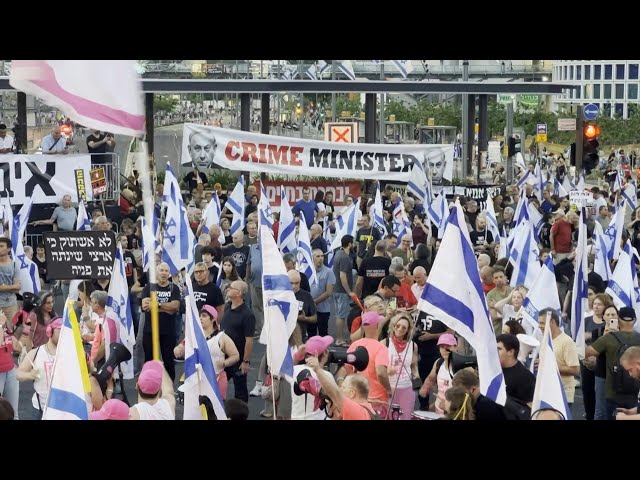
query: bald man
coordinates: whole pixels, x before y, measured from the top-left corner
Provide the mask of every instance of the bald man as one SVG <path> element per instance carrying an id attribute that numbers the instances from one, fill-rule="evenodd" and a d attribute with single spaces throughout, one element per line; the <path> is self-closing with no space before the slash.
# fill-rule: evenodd
<path id="1" fill-rule="evenodd" d="M 289 280 L 292 286 L 292 289 L 298 301 L 298 316 L 297 320 L 301 330 L 304 342 L 308 338 L 307 329 L 308 325 L 317 323 L 317 309 L 313 298 L 310 293 L 300 288 L 301 282 L 301 275 L 295 270 L 289 270 L 288 273 Z"/>
<path id="2" fill-rule="evenodd" d="M 240 355 L 239 363 L 226 368 L 227 378 L 233 378 L 235 398 L 248 402 L 247 374 L 250 367 L 250 361 L 253 348 L 253 340 L 256 320 L 254 314 L 244 301 L 244 297 L 247 291 L 247 284 L 240 280 L 231 282 L 226 294 L 229 300 L 225 306 L 224 314 L 221 325 L 222 329 L 233 341 L 237 348 Z"/>
<path id="3" fill-rule="evenodd" d="M 232 244 L 224 247 L 222 250 L 223 256 L 229 256 L 233 258 L 238 274 L 241 279 L 247 279 L 247 263 L 249 256 L 249 246 L 244 245 L 244 234 L 241 230 L 237 230 L 232 237 Z"/>
<path id="4" fill-rule="evenodd" d="M 52 130 L 50 134 L 44 137 L 41 142 L 42 153 L 47 155 L 52 154 L 68 154 L 68 149 L 66 144 L 66 140 L 62 136 L 62 132 L 61 127 L 55 126 Z"/>
<path id="5" fill-rule="evenodd" d="M 477 260 L 478 268 L 479 270 L 486 266 L 489 266 L 491 263 L 491 257 L 487 254 L 483 253 L 478 256 Z"/>
<path id="6" fill-rule="evenodd" d="M 325 254 L 326 254 L 328 250 L 328 246 L 326 241 L 323 237 L 322 233 L 323 233 L 322 227 L 318 224 L 313 224 L 309 230 L 311 243 L 310 242 L 311 249 L 319 249 Z M 324 258 L 325 265 L 328 265 L 328 259 L 325 255 L 325 260 Z"/>
<path id="7" fill-rule="evenodd" d="M 425 268 L 421 266 L 416 266 L 413 271 L 414 284 L 411 286 L 411 290 L 418 302 L 421 297 L 422 293 L 427 281 L 427 273 Z"/>
<path id="8" fill-rule="evenodd" d="M 170 282 L 171 275 L 169 265 L 163 262 L 156 266 L 156 277 L 157 283 L 156 287 L 159 315 L 159 347 L 165 368 L 171 379 L 175 381 L 175 370 L 173 350 L 177 342 L 176 333 L 176 323 L 182 320 L 178 314 L 181 302 L 180 290 L 176 285 Z M 141 308 L 145 315 L 143 335 L 143 348 L 146 362 L 153 360 L 152 338 L 150 308 L 151 303 L 150 294 L 150 287 L 148 283 L 144 288 L 142 296 Z"/>

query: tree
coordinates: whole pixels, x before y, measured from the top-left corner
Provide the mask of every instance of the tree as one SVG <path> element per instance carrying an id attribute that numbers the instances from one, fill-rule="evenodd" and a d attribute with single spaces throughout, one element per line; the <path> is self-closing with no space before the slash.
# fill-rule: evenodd
<path id="1" fill-rule="evenodd" d="M 154 95 L 154 112 L 165 112 L 169 113 L 174 111 L 179 102 L 177 98 L 171 96 L 161 95 Z"/>

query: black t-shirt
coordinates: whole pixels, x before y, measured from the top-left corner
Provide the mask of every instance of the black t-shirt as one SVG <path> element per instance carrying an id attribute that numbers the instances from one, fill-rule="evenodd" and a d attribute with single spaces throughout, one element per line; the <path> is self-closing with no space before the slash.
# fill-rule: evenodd
<path id="1" fill-rule="evenodd" d="M 480 394 L 475 403 L 475 420 L 494 421 L 499 421 L 506 420 L 502 407 L 490 399 L 481 394 Z"/>
<path id="2" fill-rule="evenodd" d="M 197 308 L 199 310 L 206 304 L 214 307 L 214 308 L 224 304 L 224 300 L 220 288 L 214 283 L 210 282 L 204 285 L 200 285 L 196 283 L 193 284 L 193 293 Z"/>
<path id="3" fill-rule="evenodd" d="M 235 309 L 231 307 L 231 302 L 225 303 L 224 314 L 222 320 L 222 329 L 234 342 L 240 354 L 240 361 L 244 360 L 244 351 L 247 337 L 253 337 L 255 326 L 255 316 L 245 303 L 242 304 Z"/>
<path id="4" fill-rule="evenodd" d="M 370 228 L 362 228 L 357 231 L 356 238 L 357 243 L 358 241 L 357 256 L 363 258 L 367 250 L 368 242 L 375 242 L 381 239 L 381 235 L 379 229 L 368 227 Z"/>
<path id="5" fill-rule="evenodd" d="M 539 235 L 540 243 L 542 244 L 543 248 L 551 248 L 550 241 L 551 224 L 549 222 L 545 222 L 541 228 Z"/>
<path id="6" fill-rule="evenodd" d="M 36 265 L 37 266 L 39 275 L 43 282 L 47 283 L 47 264 L 46 257 L 44 261 L 40 262 L 35 254 L 33 257 L 33 261 Z"/>
<path id="7" fill-rule="evenodd" d="M 473 246 L 480 246 L 484 245 L 485 239 L 488 244 L 489 243 L 493 242 L 493 237 L 491 232 L 483 230 L 479 232 L 474 229 L 470 232 L 469 236 Z"/>
<path id="8" fill-rule="evenodd" d="M 433 315 L 420 311 L 417 321 L 417 330 L 414 337 L 418 347 L 419 354 L 424 357 L 437 358 L 439 355 L 439 349 L 437 345 L 437 339 L 418 341 L 419 336 L 424 333 L 430 333 L 435 334 L 447 332 L 447 326 L 442 322 L 436 319 Z"/>
<path id="9" fill-rule="evenodd" d="M 88 152 L 91 154 L 94 153 L 107 153 L 106 147 L 106 143 L 102 143 L 102 144 L 98 146 L 93 148 L 89 146 L 89 142 L 97 142 L 101 141 L 106 137 L 106 133 L 101 133 L 97 136 L 93 134 L 88 135 L 86 139 Z"/>
<path id="10" fill-rule="evenodd" d="M 232 257 L 235 263 L 236 269 L 240 278 L 243 279 L 246 277 L 246 271 L 247 261 L 249 254 L 249 246 L 245 245 L 238 248 L 232 244 L 223 248 L 223 255 Z"/>
<path id="11" fill-rule="evenodd" d="M 183 181 L 187 186 L 190 194 L 197 187 L 198 183 L 197 178 L 194 171 L 190 171 L 184 178 Z M 208 181 L 206 174 L 203 172 L 199 172 L 199 176 L 203 184 L 206 185 Z"/>
<path id="12" fill-rule="evenodd" d="M 306 317 L 316 315 L 317 311 L 313 298 L 309 292 L 300 289 L 295 294 L 296 298 L 298 301 L 298 313 L 303 312 Z M 308 322 L 302 322 L 298 324 L 300 325 L 304 333 L 306 333 L 306 329 L 309 324 Z"/>
<path id="13" fill-rule="evenodd" d="M 178 286 L 170 282 L 169 284 L 163 287 L 156 285 L 156 290 L 158 305 L 165 304 L 174 301 L 181 301 L 181 295 Z M 176 324 L 176 314 L 170 314 L 160 311 L 159 314 L 159 335 L 170 335 L 175 336 Z M 144 328 L 144 334 L 151 335 L 151 326 L 150 311 L 146 313 Z M 150 298 L 150 285 L 145 285 L 143 292 L 142 299 Z"/>
<path id="14" fill-rule="evenodd" d="M 480 212 L 479 209 L 473 213 L 465 211 L 465 216 L 468 221 L 469 225 L 471 225 L 471 227 L 475 229 L 476 221 L 477 218 Z"/>
<path id="15" fill-rule="evenodd" d="M 130 290 L 133 285 L 134 281 L 134 269 L 136 265 L 135 259 L 132 253 L 128 250 L 123 252 L 124 261 L 125 269 L 125 274 L 127 281 L 127 283 Z"/>
<path id="16" fill-rule="evenodd" d="M 519 400 L 524 403 L 528 403 L 533 401 L 536 380 L 534 375 L 519 361 L 513 367 L 503 368 L 503 373 L 506 385 L 506 391 L 507 395 Z"/>
<path id="17" fill-rule="evenodd" d="M 386 276 L 389 275 L 389 269 L 391 261 L 388 257 L 376 256 L 363 259 L 357 274 L 363 277 L 362 298 L 363 299 L 377 291 L 381 280 Z"/>
<path id="18" fill-rule="evenodd" d="M 421 266 L 425 269 L 427 274 L 430 274 L 431 264 L 427 258 L 419 258 L 410 263 L 409 267 L 409 271 L 412 275 L 414 270 L 417 266 Z"/>
<path id="19" fill-rule="evenodd" d="M 302 291 L 303 290 L 307 292 L 310 292 L 310 286 L 308 278 L 305 273 L 299 272 L 301 279 L 301 283 L 300 287 Z"/>

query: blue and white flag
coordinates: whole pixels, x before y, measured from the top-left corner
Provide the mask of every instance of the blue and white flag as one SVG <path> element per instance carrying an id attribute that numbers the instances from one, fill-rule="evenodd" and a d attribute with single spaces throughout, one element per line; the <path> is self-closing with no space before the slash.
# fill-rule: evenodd
<path id="1" fill-rule="evenodd" d="M 523 285 L 529 289 L 533 284 L 541 269 L 539 261 L 540 254 L 539 249 L 534 237 L 533 226 L 526 219 L 521 225 L 520 235 L 517 235 L 510 250 L 510 260 L 514 267 L 510 282 L 511 287 L 515 287 L 518 285 Z M 555 288 L 555 279 L 553 285 Z"/>
<path id="2" fill-rule="evenodd" d="M 571 335 L 573 340 L 576 345 L 577 352 L 580 359 L 585 359 L 585 327 L 584 323 L 585 313 L 587 309 L 588 284 L 587 228 L 585 222 L 586 212 L 583 207 L 580 217 L 580 221 L 578 239 L 576 250 L 576 258 L 574 279 L 572 291 L 571 330 Z"/>
<path id="3" fill-rule="evenodd" d="M 272 230 L 274 221 L 272 212 L 267 194 L 263 183 L 261 183 L 261 188 L 260 199 L 258 203 L 258 209 L 259 213 L 258 217 L 259 221 L 259 225 L 263 224 Z"/>
<path id="4" fill-rule="evenodd" d="M 486 221 L 487 229 L 492 235 L 494 241 L 500 242 L 502 241 L 499 228 L 497 219 L 494 207 L 494 203 L 492 198 L 488 198 L 486 204 L 487 202 L 486 211 Z"/>
<path id="5" fill-rule="evenodd" d="M 636 181 L 630 181 L 625 187 L 622 191 L 622 196 L 625 200 L 631 210 L 635 210 L 638 206 L 637 197 L 637 188 Z"/>
<path id="6" fill-rule="evenodd" d="M 407 191 L 410 192 L 425 205 L 431 202 L 431 198 L 427 198 L 427 178 L 423 168 L 420 162 L 414 162 L 412 168 L 411 177 L 407 185 Z"/>
<path id="7" fill-rule="evenodd" d="M 84 203 L 82 199 L 80 199 L 78 205 L 77 221 L 76 224 L 77 226 L 76 231 L 91 231 L 91 226 L 90 222 Z"/>
<path id="8" fill-rule="evenodd" d="M 581 173 L 579 177 L 579 181 L 577 182 L 576 187 L 575 189 L 581 192 L 585 190 L 585 180 L 584 173 Z"/>
<path id="9" fill-rule="evenodd" d="M 310 284 L 317 284 L 318 282 L 316 271 L 314 265 L 310 237 L 303 211 L 300 211 L 300 216 L 298 236 L 297 258 L 299 265 L 298 270 L 306 275 Z"/>
<path id="10" fill-rule="evenodd" d="M 323 231 L 323 237 L 327 243 L 328 246 L 326 255 L 327 261 L 327 266 L 332 269 L 333 265 L 334 250 L 332 249 L 333 241 L 330 229 L 330 225 L 329 222 L 326 222 L 325 227 Z"/>
<path id="11" fill-rule="evenodd" d="M 78 322 L 73 307 L 69 302 L 65 304 L 63 315 L 63 324 L 60 332 L 51 379 L 50 388 L 46 406 L 44 406 L 43 420 L 89 420 L 90 398 L 89 394 L 91 390 L 88 373 L 87 361 L 81 338 Z"/>
<path id="12" fill-rule="evenodd" d="M 318 74 L 319 79 L 322 79 L 323 75 L 331 68 L 331 64 L 327 64 L 324 60 L 318 60 L 317 64 L 317 68 Z"/>
<path id="13" fill-rule="evenodd" d="M 531 410 L 533 414 L 542 409 L 552 409 L 558 411 L 563 415 L 565 420 L 571 420 L 571 415 L 567 402 L 564 387 L 562 382 L 553 347 L 550 324 L 551 320 L 548 316 L 545 325 L 545 330 L 540 349 L 538 369 L 533 401 Z"/>
<path id="14" fill-rule="evenodd" d="M 540 269 L 525 298 L 523 302 L 523 310 L 522 319 L 526 320 L 527 324 L 522 323 L 528 335 L 532 334 L 538 326 L 538 315 L 540 311 L 546 308 L 551 308 L 561 317 L 561 309 L 556 282 L 554 266 L 552 257 L 549 255 L 543 266 Z"/>
<path id="15" fill-rule="evenodd" d="M 524 173 L 521 177 L 516 184 L 517 188 L 520 189 L 524 188 L 527 182 L 528 184 L 533 178 L 533 174 L 532 176 L 531 171 L 525 168 L 525 172 Z"/>
<path id="16" fill-rule="evenodd" d="M 224 408 L 223 401 L 218 384 L 212 357 L 199 318 L 199 314 L 193 294 L 193 288 L 190 276 L 185 275 L 185 309 L 186 313 L 185 326 L 185 370 L 184 393 L 184 407 L 183 420 L 207 420 L 206 414 L 203 410 L 202 404 L 212 408 L 217 420 L 227 420 Z"/>
<path id="17" fill-rule="evenodd" d="M 40 279 L 38 269 L 34 262 L 27 257 L 24 251 L 24 246 L 22 241 L 28 221 L 33 203 L 32 197 L 28 197 L 26 202 L 25 202 L 16 216 L 12 218 L 10 237 L 12 245 L 12 254 L 14 261 L 15 267 L 18 271 L 18 278 L 21 284 L 20 290 L 17 292 L 20 294 L 27 292 L 38 294 L 40 289 Z"/>
<path id="18" fill-rule="evenodd" d="M 393 232 L 397 237 L 397 242 L 396 246 L 398 249 L 401 245 L 402 238 L 406 235 L 411 235 L 412 231 L 412 227 L 404 208 L 404 204 L 400 196 L 398 196 L 392 212 L 392 220 Z"/>
<path id="19" fill-rule="evenodd" d="M 236 231 L 245 229 L 245 190 L 244 177 L 241 175 L 238 180 L 238 182 L 234 188 L 225 205 L 228 210 L 233 214 L 233 216 L 230 228 L 230 235 L 233 235 Z"/>
<path id="20" fill-rule="evenodd" d="M 554 190 L 554 194 L 561 198 L 569 195 L 568 191 L 564 188 L 563 184 L 560 183 L 557 177 L 553 177 Z M 565 175 L 565 179 L 567 178 Z"/>
<path id="21" fill-rule="evenodd" d="M 536 162 L 534 173 L 535 178 L 536 182 L 534 185 L 534 192 L 539 201 L 542 202 L 543 198 L 542 192 L 545 190 L 546 183 L 543 177 L 542 168 L 540 162 Z"/>
<path id="22" fill-rule="evenodd" d="M 608 247 L 605 235 L 602 227 L 600 223 L 596 221 L 595 223 L 595 227 L 592 239 L 593 243 L 594 264 L 593 271 L 599 275 L 603 281 L 608 282 L 612 274 L 610 264 L 608 258 Z"/>
<path id="23" fill-rule="evenodd" d="M 481 393 L 499 404 L 504 405 L 506 400 L 506 388 L 498 355 L 496 340 L 477 266 L 477 262 L 470 239 L 461 206 L 457 201 L 448 220 L 448 224 L 437 256 L 419 302 L 419 308 L 437 318 L 464 338 L 476 351 L 478 365 Z"/>
<path id="24" fill-rule="evenodd" d="M 141 216 L 141 226 L 142 234 L 141 243 L 143 254 L 143 272 L 147 272 L 149 268 L 150 256 L 154 255 L 159 246 L 158 238 L 156 233 L 159 228 L 159 224 L 157 214 L 155 207 L 152 211 L 154 225 L 152 226 L 147 224 L 145 217 Z"/>
<path id="25" fill-rule="evenodd" d="M 356 78 L 351 61 L 349 60 L 341 60 L 343 61 L 339 64 L 338 69 L 350 79 L 348 80 L 356 80 Z"/>
<path id="26" fill-rule="evenodd" d="M 163 242 L 162 247 L 162 261 L 169 265 L 171 275 L 175 275 L 183 268 L 188 268 L 194 261 L 194 249 L 196 240 L 188 222 L 186 209 L 182 197 L 178 182 L 172 170 L 169 162 L 167 162 L 163 196 L 163 203 L 166 207 Z"/>
<path id="27" fill-rule="evenodd" d="M 411 61 L 412 60 L 391 60 L 394 65 L 402 75 L 405 79 L 414 69 L 414 67 Z"/>
<path id="28" fill-rule="evenodd" d="M 296 239 L 296 234 L 295 219 L 284 188 L 285 187 L 281 187 L 280 226 L 278 232 L 278 246 L 281 252 L 286 254 L 293 251 L 297 248 Z"/>
<path id="29" fill-rule="evenodd" d="M 357 230 L 357 216 L 360 204 L 360 198 L 357 202 L 344 209 L 336 219 L 336 232 L 332 242 L 329 248 L 332 251 L 338 248 L 341 248 L 341 242 L 344 235 L 351 235 L 355 238 Z"/>
<path id="30" fill-rule="evenodd" d="M 635 263 L 632 254 L 632 248 L 628 239 L 620 254 L 613 274 L 609 280 L 605 293 L 609 294 L 612 297 L 614 304 L 617 308 L 626 307 L 634 307 L 637 298 L 634 286 L 634 278 L 636 275 Z"/>
<path id="31" fill-rule="evenodd" d="M 613 193 L 616 192 L 621 191 L 623 188 L 621 177 L 621 173 L 619 169 L 617 172 L 618 173 L 615 178 L 614 181 L 611 192 Z"/>
<path id="32" fill-rule="evenodd" d="M 135 337 L 128 291 L 128 286 L 126 277 L 124 257 L 122 248 L 119 244 L 116 249 L 112 275 L 109 286 L 108 295 L 106 303 L 106 317 L 114 320 L 118 328 L 118 336 L 120 343 L 130 351 L 132 357 L 129 361 L 121 363 L 120 366 L 125 379 L 134 379 L 134 373 L 133 359 L 134 353 L 133 348 L 135 344 Z M 106 348 L 106 352 L 110 351 Z"/>
<path id="33" fill-rule="evenodd" d="M 576 186 L 571 182 L 568 175 L 565 175 L 562 184 L 563 189 L 568 192 L 573 191 L 571 190 L 576 190 Z"/>
<path id="34" fill-rule="evenodd" d="M 378 184 L 377 186 L 375 199 L 370 211 L 371 217 L 372 226 L 380 231 L 381 234 L 381 238 L 385 238 L 388 234 L 385 223 L 384 218 L 384 212 L 381 197 L 380 189 Z"/>
<path id="35" fill-rule="evenodd" d="M 212 225 L 220 225 L 222 217 L 221 214 L 221 208 L 217 192 L 214 192 L 210 201 L 202 214 L 202 223 L 201 234 L 208 234 Z M 221 228 L 218 240 L 222 246 L 225 242 L 225 235 Z"/>
<path id="36" fill-rule="evenodd" d="M 438 238 L 440 239 L 443 237 L 449 215 L 449 207 L 444 192 L 441 192 L 427 207 L 427 215 L 438 230 Z"/>
<path id="37" fill-rule="evenodd" d="M 626 205 L 624 202 L 621 208 L 617 209 L 610 224 L 604 232 L 604 241 L 607 247 L 607 258 L 610 260 L 615 260 L 619 257 L 621 249 L 621 243 L 623 231 L 625 227 L 624 224 L 624 220 L 626 211 Z"/>
<path id="38" fill-rule="evenodd" d="M 296 327 L 298 312 L 298 303 L 289 280 L 286 268 L 270 231 L 266 226 L 260 226 L 260 238 L 262 254 L 263 272 L 262 280 L 263 292 L 264 323 L 259 342 L 267 345 L 267 362 L 273 374 L 293 375 L 293 362 L 288 340 Z"/>

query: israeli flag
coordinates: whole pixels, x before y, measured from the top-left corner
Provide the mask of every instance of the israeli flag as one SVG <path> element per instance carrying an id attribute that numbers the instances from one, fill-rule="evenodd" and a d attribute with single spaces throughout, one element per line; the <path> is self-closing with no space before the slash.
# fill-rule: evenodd
<path id="1" fill-rule="evenodd" d="M 145 217 L 141 217 L 141 223 L 142 237 L 141 241 L 143 253 L 143 272 L 147 272 L 149 268 L 150 256 L 154 255 L 159 246 L 159 243 L 157 237 L 154 233 L 159 228 L 157 214 L 155 207 L 152 211 L 154 226 L 147 225 Z"/>
<path id="2" fill-rule="evenodd" d="M 49 393 L 46 406 L 44 406 L 43 420 L 89 420 L 89 402 L 91 389 L 86 358 L 82 343 L 79 327 L 75 312 L 69 301 L 64 306 L 63 323 L 60 333 L 51 378 Z M 41 372 L 42 376 L 47 373 Z"/>
<path id="3" fill-rule="evenodd" d="M 258 203 L 258 209 L 261 214 L 259 214 L 259 222 L 265 225 L 269 228 L 273 228 L 273 222 L 274 224 L 273 215 L 265 188 L 261 182 L 261 190 L 260 199 Z"/>
<path id="4" fill-rule="evenodd" d="M 300 217 L 298 237 L 297 257 L 299 265 L 298 270 L 306 275 L 309 280 L 310 284 L 317 284 L 318 281 L 314 264 L 309 232 L 306 223 L 304 216 L 304 212 L 300 210 Z"/>
<path id="5" fill-rule="evenodd" d="M 632 248 L 630 242 L 627 240 L 619 256 L 619 258 L 612 276 L 609 280 L 607 288 L 605 292 L 612 297 L 614 304 L 617 308 L 626 307 L 633 307 L 637 300 L 636 293 L 634 287 L 634 278 L 636 275 L 635 263 L 632 254 Z"/>
<path id="6" fill-rule="evenodd" d="M 438 229 L 438 237 L 440 240 L 443 236 L 446 227 L 446 223 L 449 216 L 449 207 L 444 192 L 441 192 L 428 206 L 427 211 L 427 215 L 431 221 Z"/>
<path id="7" fill-rule="evenodd" d="M 327 253 L 325 254 L 327 258 L 327 266 L 332 269 L 333 265 L 333 256 L 334 258 L 333 241 L 332 236 L 330 230 L 329 222 L 326 222 L 326 225 L 323 231 L 323 236 L 328 246 Z"/>
<path id="8" fill-rule="evenodd" d="M 384 219 L 384 212 L 382 204 L 381 197 L 380 189 L 378 184 L 375 198 L 374 203 L 370 211 L 371 215 L 372 226 L 380 231 L 382 238 L 386 237 L 388 233 L 386 227 Z"/>
<path id="9" fill-rule="evenodd" d="M 540 254 L 539 249 L 534 237 L 533 228 L 527 219 L 522 223 L 521 234 L 516 237 L 513 245 L 510 251 L 510 260 L 514 267 L 510 282 L 511 287 L 515 287 L 518 285 L 523 285 L 529 289 L 533 286 L 533 284 L 541 269 L 539 261 Z M 555 278 L 553 285 L 555 288 Z"/>
<path id="10" fill-rule="evenodd" d="M 391 60 L 394 65 L 405 79 L 406 79 L 409 74 L 414 70 L 414 67 L 411 60 Z"/>
<path id="11" fill-rule="evenodd" d="M 278 244 L 279 248 L 282 253 L 288 253 L 294 251 L 297 247 L 295 235 L 296 237 L 295 219 L 286 194 L 284 187 L 281 186 L 281 196 L 280 219 L 280 227 L 278 231 Z"/>
<path id="12" fill-rule="evenodd" d="M 630 181 L 625 187 L 622 191 L 622 196 L 626 202 L 629 206 L 631 210 L 635 210 L 638 206 L 637 197 L 637 190 L 636 181 Z"/>
<path id="13" fill-rule="evenodd" d="M 620 256 L 622 235 L 624 227 L 625 209 L 625 204 L 623 203 L 622 207 L 617 209 L 613 220 L 604 232 L 604 241 L 607 247 L 607 258 L 610 260 L 616 260 Z"/>
<path id="14" fill-rule="evenodd" d="M 569 192 L 576 189 L 575 185 L 571 182 L 568 175 L 565 175 L 562 184 L 563 189 L 568 192 Z"/>
<path id="15" fill-rule="evenodd" d="M 481 393 L 504 406 L 506 399 L 506 389 L 498 354 L 495 336 L 479 274 L 476 259 L 460 204 L 456 200 L 456 205 L 451 212 L 438 255 L 433 265 L 429 280 L 424 289 L 418 306 L 421 310 L 436 317 L 464 338 L 476 351 L 479 373 Z"/>
<path id="16" fill-rule="evenodd" d="M 206 410 L 201 407 L 206 405 L 212 408 L 217 420 L 227 420 L 218 384 L 212 357 L 199 318 L 199 314 L 193 294 L 193 288 L 190 276 L 185 275 L 185 306 L 186 310 L 185 331 L 185 370 L 184 393 L 184 407 L 183 420 L 207 420 Z"/>
<path id="17" fill-rule="evenodd" d="M 397 237 L 397 243 L 396 247 L 399 248 L 401 244 L 402 237 L 412 232 L 411 224 L 409 221 L 404 208 L 404 204 L 401 198 L 398 197 L 392 213 L 393 217 L 392 223 L 393 227 L 393 232 Z"/>
<path id="18" fill-rule="evenodd" d="M 552 308 L 560 317 L 561 313 L 561 309 L 556 282 L 553 260 L 551 256 L 549 256 L 539 271 L 524 300 L 522 319 L 526 321 L 523 325 L 528 335 L 532 335 L 538 326 L 538 316 L 540 311 L 546 308 Z"/>
<path id="19" fill-rule="evenodd" d="M 80 199 L 78 205 L 77 223 L 76 221 L 77 231 L 91 231 L 91 226 L 90 222 L 84 203 L 82 199 Z"/>
<path id="20" fill-rule="evenodd" d="M 264 323 L 259 342 L 267 345 L 267 362 L 273 374 L 293 375 L 293 362 L 289 345 L 289 339 L 296 326 L 298 313 L 298 302 L 292 289 L 286 269 L 270 230 L 264 226 L 260 226 L 260 240 L 262 248 L 263 275 L 262 279 L 263 293 Z"/>
<path id="21" fill-rule="evenodd" d="M 341 248 L 341 242 L 344 235 L 351 235 L 355 238 L 357 230 L 357 215 L 360 203 L 360 198 L 358 201 L 345 209 L 336 219 L 336 233 L 329 248 L 332 251 L 338 248 Z"/>
<path id="22" fill-rule="evenodd" d="M 525 184 L 529 182 L 533 177 L 530 171 L 525 166 L 525 172 L 521 177 L 516 184 L 519 190 L 520 189 L 524 188 Z"/>
<path id="23" fill-rule="evenodd" d="M 585 312 L 587 309 L 588 285 L 588 267 L 587 244 L 587 228 L 585 222 L 586 211 L 583 207 L 580 217 L 580 221 L 578 239 L 576 250 L 576 259 L 575 272 L 572 293 L 571 330 L 571 336 L 576 345 L 577 352 L 580 359 L 585 359 L 585 331 L 584 324 Z"/>
<path id="24" fill-rule="evenodd" d="M 488 197 L 486 204 L 487 204 L 485 212 L 486 210 L 487 230 L 491 233 L 494 240 L 500 242 L 501 238 L 494 206 L 493 199 Z"/>
<path id="25" fill-rule="evenodd" d="M 430 197 L 427 201 L 427 185 L 428 181 L 423 168 L 420 162 L 414 162 L 412 168 L 411 177 L 407 185 L 407 191 L 411 193 L 424 204 L 430 203 Z"/>
<path id="26" fill-rule="evenodd" d="M 120 366 L 125 379 L 134 379 L 133 359 L 135 340 L 128 290 L 128 286 L 125 271 L 125 265 L 122 247 L 118 245 L 116 250 L 112 276 L 110 281 L 106 306 L 106 317 L 114 320 L 118 328 L 118 336 L 120 343 L 130 351 L 132 357 L 129 361 L 121 363 Z"/>
<path id="27" fill-rule="evenodd" d="M 343 60 L 338 67 L 339 71 L 340 71 L 344 74 L 351 80 L 356 80 L 356 78 L 351 61 L 349 60 Z"/>
<path id="28" fill-rule="evenodd" d="M 221 208 L 217 192 L 214 192 L 210 201 L 206 207 L 202 215 L 202 224 L 201 233 L 208 234 L 212 225 L 220 225 L 222 217 L 221 214 Z M 218 240 L 222 246 L 225 242 L 225 236 L 221 228 Z"/>
<path id="29" fill-rule="evenodd" d="M 171 275 L 177 274 L 182 268 L 186 268 L 194 262 L 194 248 L 196 241 L 188 222 L 186 209 L 181 194 L 178 182 L 170 166 L 169 162 L 167 162 L 163 197 L 163 203 L 166 208 L 163 243 L 162 244 L 162 261 L 169 265 Z"/>
<path id="30" fill-rule="evenodd" d="M 33 203 L 32 197 L 28 197 L 27 201 L 25 202 L 16 216 L 12 218 L 12 224 L 10 233 L 12 246 L 12 254 L 15 266 L 21 286 L 18 292 L 21 295 L 26 292 L 38 294 L 40 289 L 40 280 L 38 268 L 35 263 L 26 256 L 22 240 L 25 232 Z"/>
<path id="31" fill-rule="evenodd" d="M 571 416 L 555 355 L 550 330 L 550 324 L 551 320 L 548 315 L 545 325 L 545 330 L 540 349 L 538 369 L 533 401 L 531 410 L 533 414 L 542 409 L 555 409 L 563 415 L 565 420 L 571 420 Z"/>
<path id="32" fill-rule="evenodd" d="M 230 230 L 230 234 L 233 235 L 238 230 L 242 231 L 245 226 L 245 193 L 244 195 L 245 187 L 243 176 L 240 176 L 237 183 L 227 201 L 225 205 L 228 210 L 233 214 Z"/>
<path id="33" fill-rule="evenodd" d="M 554 185 L 554 194 L 561 198 L 569 195 L 568 191 L 566 190 L 562 184 L 558 181 L 557 177 L 554 177 L 553 181 Z M 566 175 L 565 178 L 566 180 Z"/>
<path id="34" fill-rule="evenodd" d="M 579 180 L 577 184 L 575 189 L 581 192 L 585 190 L 585 180 L 584 173 L 581 173 L 579 177 Z"/>
<path id="35" fill-rule="evenodd" d="M 608 258 L 608 247 L 606 238 L 602 227 L 600 223 L 596 221 L 593 236 L 592 238 L 593 242 L 594 264 L 593 271 L 599 275 L 606 282 L 608 282 L 612 274 L 610 264 Z"/>

